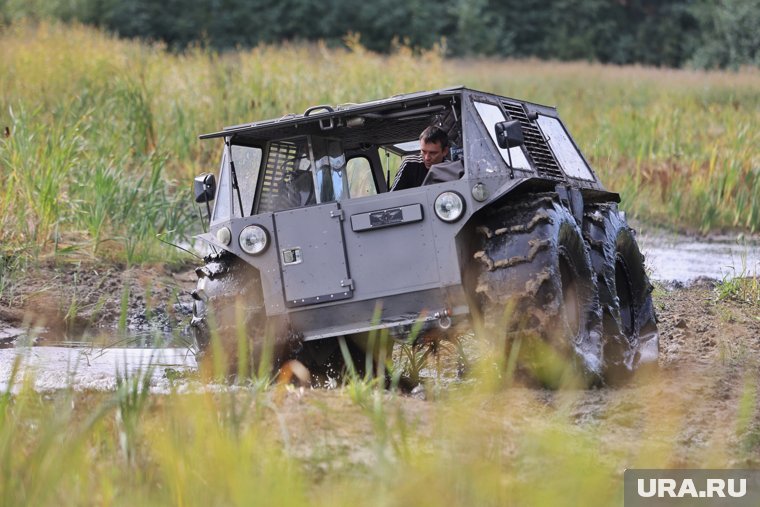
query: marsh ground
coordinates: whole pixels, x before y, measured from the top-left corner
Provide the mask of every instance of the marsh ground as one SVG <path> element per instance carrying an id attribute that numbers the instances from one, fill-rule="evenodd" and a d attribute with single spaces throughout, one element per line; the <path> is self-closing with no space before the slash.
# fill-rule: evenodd
<path id="1" fill-rule="evenodd" d="M 623 387 L 558 392 L 514 385 L 508 389 L 479 388 L 477 379 L 453 380 L 455 372 L 431 364 L 425 370 L 424 387 L 399 396 L 385 393 L 385 424 L 393 428 L 404 427 L 414 441 L 456 442 L 447 425 L 459 428 L 473 424 L 497 430 L 488 448 L 501 460 L 526 459 L 520 440 L 537 427 L 546 428 L 558 420 L 571 423 L 566 438 L 588 443 L 591 437 L 595 450 L 613 471 L 646 464 L 656 458 L 658 466 L 687 467 L 760 467 L 760 409 L 756 399 L 760 383 L 760 322 L 756 304 L 722 296 L 715 280 L 701 279 L 686 285 L 680 282 L 657 282 L 654 294 L 661 335 L 659 368 Z M 4 292 L 0 307 L 0 336 L 10 347 L 14 336 L 35 325 L 39 331 L 38 344 L 48 345 L 60 342 L 62 336 L 74 341 L 87 328 L 99 335 L 114 333 L 120 326 L 134 330 L 168 330 L 186 325 L 195 277 L 192 269 L 157 266 L 122 270 L 113 266 L 47 264 L 25 273 L 23 278 Z M 288 390 L 277 397 L 273 420 L 288 454 L 302 461 L 317 476 L 344 469 L 353 471 L 375 466 L 386 451 L 378 452 L 378 428 L 373 422 L 371 396 L 357 404 L 356 395 L 343 389 Z M 385 433 L 391 454 L 400 450 L 392 445 L 398 437 L 394 430 Z M 14 355 L 6 350 L 2 356 L 7 363 Z M 456 403 L 437 402 L 455 399 Z"/>

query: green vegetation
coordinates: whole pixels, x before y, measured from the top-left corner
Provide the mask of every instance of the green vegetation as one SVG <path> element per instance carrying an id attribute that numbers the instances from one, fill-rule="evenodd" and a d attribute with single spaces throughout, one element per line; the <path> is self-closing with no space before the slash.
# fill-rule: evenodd
<path id="1" fill-rule="evenodd" d="M 401 45 L 388 57 L 366 51 L 355 38 L 346 40 L 347 49 L 328 49 L 325 45 L 270 47 L 220 54 L 196 47 L 181 54 L 168 53 L 163 46 L 120 40 L 83 26 L 18 23 L 0 30 L 0 132 L 0 171 L 4 184 L 0 196 L 0 239 L 4 269 L 14 263 L 10 258 L 89 257 L 135 263 L 178 258 L 179 251 L 161 243 L 155 236 L 180 242 L 198 229 L 189 189 L 192 175 L 216 168 L 217 145 L 197 141 L 197 134 L 227 125 L 303 111 L 312 104 L 370 100 L 402 92 L 437 88 L 457 83 L 558 106 L 568 126 L 608 187 L 622 193 L 624 208 L 645 220 L 706 232 L 721 229 L 756 231 L 760 228 L 760 179 L 757 147 L 760 143 L 760 75 L 755 71 L 727 74 L 593 65 L 503 61 L 443 60 L 440 51 L 416 53 Z"/>
<path id="2" fill-rule="evenodd" d="M 243 383 L 225 387 L 210 383 L 214 375 L 204 367 L 197 376 L 179 378 L 175 370 L 166 371 L 170 394 L 150 394 L 150 371 L 118 377 L 114 393 L 82 393 L 69 389 L 47 394 L 34 392 L 34 375 L 22 373 L 23 359 L 15 363 L 10 385 L 0 396 L 0 491 L 3 505 L 332 505 L 619 505 L 625 468 L 696 467 L 727 468 L 757 457 L 757 429 L 753 422 L 757 404 L 754 368 L 747 357 L 727 374 L 733 377 L 746 368 L 748 381 L 720 394 L 731 397 L 720 419 L 685 454 L 680 444 L 690 433 L 695 406 L 701 406 L 707 391 L 728 381 L 717 373 L 697 381 L 686 374 L 671 379 L 652 376 L 630 388 L 600 393 L 570 388 L 553 392 L 519 387 L 492 367 L 501 348 L 483 348 L 470 380 L 436 391 L 435 379 L 426 379 L 426 389 L 437 401 L 421 402 L 388 390 L 375 378 L 349 375 L 346 385 L 335 390 L 302 390 L 281 379 L 276 383 Z"/>
<path id="3" fill-rule="evenodd" d="M 717 285 L 715 289 L 717 301 L 730 300 L 740 302 L 760 310 L 760 277 L 756 271 L 757 267 L 754 267 L 755 272 L 747 268 L 746 264 L 746 260 L 742 260 L 744 265 L 741 269 L 726 275 Z M 755 317 L 759 322 L 760 317 Z"/>
<path id="4" fill-rule="evenodd" d="M 2 0 L 0 4 L 0 24 L 21 18 L 76 20 L 106 29 L 122 36 L 164 41 L 176 51 L 199 42 L 219 50 L 295 41 L 326 41 L 333 46 L 339 45 L 346 34 L 359 33 L 366 48 L 387 53 L 398 40 L 414 47 L 429 48 L 443 43 L 447 56 L 487 55 L 500 57 L 598 61 L 605 63 L 669 66 L 725 67 L 760 66 L 760 40 L 757 29 L 760 24 L 760 5 L 754 0 L 647 0 L 625 1 L 588 0 L 439 0 L 433 4 L 412 0 L 382 0 L 360 3 L 349 0 L 283 0 L 276 2 L 265 0 L 229 0 L 219 3 L 196 0 Z"/>
<path id="5" fill-rule="evenodd" d="M 571 131 L 610 189 L 622 192 L 624 208 L 644 219 L 691 229 L 760 230 L 759 132 L 760 74 L 751 70 L 730 74 L 516 61 L 445 61 L 440 50 L 418 53 L 400 45 L 387 57 L 366 51 L 354 37 L 346 41 L 347 49 L 330 49 L 324 45 L 265 46 L 221 54 L 199 47 L 177 54 L 160 45 L 120 40 L 87 27 L 17 22 L 0 29 L 0 291 L 31 262 L 44 259 L 105 259 L 128 263 L 174 260 L 178 253 L 155 238 L 184 239 L 196 228 L 189 183 L 196 173 L 216 169 L 217 145 L 198 142 L 195 135 L 227 125 L 300 111 L 313 104 L 352 102 L 460 83 L 534 101 L 557 104 Z M 756 466 L 760 448 L 755 355 L 728 358 L 747 374 L 747 384 L 727 393 L 731 410 L 685 455 L 677 443 L 693 438 L 694 405 L 728 381 L 720 372 L 692 379 L 687 369 L 672 378 L 653 378 L 600 405 L 594 391 L 509 388 L 515 368 L 493 368 L 505 361 L 503 354 L 479 350 L 470 381 L 442 390 L 432 382 L 425 390 L 438 401 L 424 405 L 384 388 L 384 382 L 355 374 L 337 391 L 304 391 L 260 374 L 235 386 L 195 387 L 195 377 L 166 371 L 171 394 L 153 395 L 141 375 L 119 377 L 115 393 L 35 392 L 33 374 L 22 373 L 19 361 L 0 395 L 0 502 L 4 505 L 411 505 L 619 505 L 624 468 Z M 395 386 L 401 373 L 416 377 L 437 358 L 410 347 L 389 375 Z M 720 298 L 758 298 L 757 279 L 745 286 L 730 280 L 719 287 Z M 120 327 L 125 327 L 129 288 L 122 291 Z M 203 368 L 199 377 L 206 385 L 215 375 Z M 72 300 L 67 313 L 76 314 L 81 301 Z"/>
<path id="6" fill-rule="evenodd" d="M 92 256 L 135 262 L 158 257 L 161 249 L 154 240 L 157 232 L 173 231 L 180 236 L 186 234 L 191 212 L 167 171 L 170 155 L 164 150 L 155 149 L 157 141 L 147 88 L 129 68 L 139 59 L 140 47 L 122 62 L 109 60 L 109 40 L 85 31 L 40 27 L 37 37 L 20 26 L 2 33 L 3 43 L 13 44 L 2 49 L 2 107 L 1 122 L 6 131 L 0 145 L 0 170 L 4 183 L 2 198 L 3 247 L 35 257 L 45 254 L 87 253 Z M 22 40 L 30 34 L 35 40 Z"/>

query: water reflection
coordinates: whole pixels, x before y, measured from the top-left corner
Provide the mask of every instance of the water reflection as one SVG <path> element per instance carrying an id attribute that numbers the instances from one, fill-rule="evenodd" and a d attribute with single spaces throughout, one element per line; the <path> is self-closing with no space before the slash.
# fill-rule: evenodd
<path id="1" fill-rule="evenodd" d="M 57 390 L 69 387 L 79 390 L 112 390 L 117 388 L 117 379 L 138 376 L 149 375 L 151 387 L 155 390 L 168 390 L 172 377 L 182 372 L 197 369 L 195 354 L 186 337 L 162 333 L 146 333 L 126 334 L 122 333 L 76 336 L 67 335 L 53 336 L 43 331 L 38 339 L 32 341 L 28 336 L 17 339 L 15 347 L 0 349 L 0 391 L 7 390 L 12 379 L 13 389 L 17 390 L 24 376 L 28 374 L 34 381 L 34 388 L 39 391 Z"/>
<path id="2" fill-rule="evenodd" d="M 638 239 L 642 253 L 646 256 L 646 264 L 652 279 L 662 281 L 675 281 L 687 283 L 698 278 L 709 278 L 718 280 L 740 276 L 760 276 L 760 245 L 753 241 L 720 240 L 700 241 L 685 236 L 675 235 L 664 235 L 660 233 L 654 235 L 640 234 Z"/>

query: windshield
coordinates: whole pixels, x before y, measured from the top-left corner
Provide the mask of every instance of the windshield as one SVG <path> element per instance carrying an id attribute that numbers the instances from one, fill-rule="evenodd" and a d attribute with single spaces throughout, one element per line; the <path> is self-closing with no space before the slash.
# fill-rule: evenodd
<path id="1" fill-rule="evenodd" d="M 212 223 L 257 214 L 278 212 L 284 210 L 376 194 L 377 188 L 373 171 L 371 152 L 365 149 L 347 153 L 341 139 L 310 135 L 299 136 L 262 142 L 262 146 L 248 146 L 232 144 L 228 150 L 225 146 L 222 159 Z M 233 164 L 240 195 L 234 187 L 232 172 Z"/>
<path id="2" fill-rule="evenodd" d="M 240 189 L 240 200 L 238 200 L 237 193 L 233 193 L 231 172 L 228 149 L 224 149 L 215 206 L 212 221 L 214 223 L 234 217 L 248 216 L 252 210 L 256 184 L 261 163 L 262 153 L 261 148 L 236 145 L 232 145 L 231 149 L 238 185 Z M 243 206 L 243 212 L 241 212 L 240 205 L 241 201 Z"/>

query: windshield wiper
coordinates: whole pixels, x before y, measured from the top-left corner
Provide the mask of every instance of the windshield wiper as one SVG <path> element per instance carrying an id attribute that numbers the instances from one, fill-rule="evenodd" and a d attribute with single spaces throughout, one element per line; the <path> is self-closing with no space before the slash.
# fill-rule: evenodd
<path id="1" fill-rule="evenodd" d="M 227 146 L 229 163 L 232 179 L 232 186 L 234 190 L 236 190 L 239 203 L 240 213 L 241 211 L 241 217 L 245 217 L 244 213 L 241 194 L 239 187 L 234 163 L 232 155 L 231 145 L 230 138 L 227 138 L 225 142 L 226 146 Z"/>

